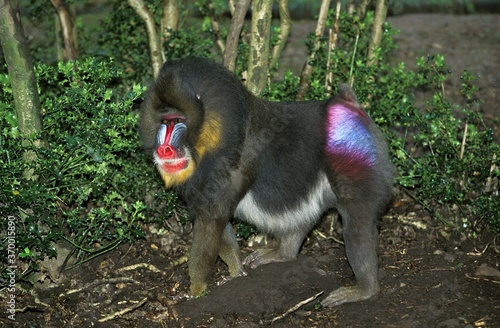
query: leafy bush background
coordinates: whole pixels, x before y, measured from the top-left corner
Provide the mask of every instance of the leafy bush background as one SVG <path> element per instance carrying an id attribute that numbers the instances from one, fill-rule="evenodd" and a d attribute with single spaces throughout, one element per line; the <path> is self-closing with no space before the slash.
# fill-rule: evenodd
<path id="1" fill-rule="evenodd" d="M 142 224 L 167 220 L 176 209 L 177 201 L 175 194 L 164 190 L 151 162 L 144 153 L 138 139 L 137 125 L 138 113 L 136 103 L 146 88 L 136 84 L 128 92 L 118 93 L 117 83 L 122 75 L 121 71 L 110 61 L 88 58 L 74 63 L 60 62 L 56 65 L 37 64 L 36 70 L 40 91 L 44 120 L 43 138 L 47 144 L 44 148 L 28 147 L 37 153 L 39 160 L 33 167 L 28 168 L 22 157 L 25 148 L 21 147 L 17 124 L 13 111 L 8 76 L 2 75 L 4 91 L 0 99 L 2 116 L 0 123 L 1 132 L 2 182 L 0 215 L 4 217 L 11 215 L 17 216 L 17 243 L 22 258 L 26 259 L 27 268 L 37 269 L 36 261 L 46 256 L 56 256 L 54 242 L 64 239 L 76 247 L 79 259 L 84 260 L 113 248 L 120 243 L 144 236 Z M 28 181 L 22 177 L 25 169 L 33 169 L 39 180 Z M 2 232 L 7 223 L 2 220 Z"/>

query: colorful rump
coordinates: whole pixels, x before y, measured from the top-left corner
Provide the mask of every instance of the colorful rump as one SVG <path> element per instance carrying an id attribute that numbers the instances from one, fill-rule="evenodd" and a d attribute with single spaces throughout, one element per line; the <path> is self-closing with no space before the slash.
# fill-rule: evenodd
<path id="1" fill-rule="evenodd" d="M 349 102 L 341 101 L 337 101 L 328 105 L 327 111 L 326 132 L 326 153 L 333 170 L 338 174 L 349 177 L 363 178 L 366 173 L 376 165 L 377 157 L 375 143 L 370 133 L 369 128 L 371 121 L 365 112 L 354 104 Z"/>

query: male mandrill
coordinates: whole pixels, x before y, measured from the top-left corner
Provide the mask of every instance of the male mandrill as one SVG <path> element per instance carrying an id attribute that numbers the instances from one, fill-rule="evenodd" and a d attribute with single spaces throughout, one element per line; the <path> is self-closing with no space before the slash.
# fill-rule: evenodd
<path id="1" fill-rule="evenodd" d="M 145 148 L 151 151 L 159 171 L 167 187 L 175 187 L 187 203 L 190 215 L 194 218 L 194 233 L 189 262 L 190 291 L 193 296 L 201 295 L 206 289 L 218 255 L 226 263 L 232 277 L 245 274 L 239 255 L 239 248 L 229 220 L 234 216 L 253 224 L 259 229 L 276 237 L 278 244 L 277 249 L 259 250 L 248 256 L 242 263 L 253 268 L 266 263 L 295 260 L 305 238 L 327 209 L 336 207 L 342 216 L 344 241 L 348 260 L 356 278 L 357 286 L 342 287 L 330 293 L 322 302 L 325 307 L 368 299 L 379 291 L 377 256 L 377 218 L 385 210 L 391 196 L 393 180 L 393 169 L 382 134 L 365 112 L 361 109 L 351 88 L 345 84 L 340 85 L 337 96 L 325 101 L 283 102 L 271 102 L 257 98 L 249 92 L 235 76 L 221 65 L 203 58 L 191 58 L 166 63 L 148 93 L 140 119 L 140 132 Z"/>

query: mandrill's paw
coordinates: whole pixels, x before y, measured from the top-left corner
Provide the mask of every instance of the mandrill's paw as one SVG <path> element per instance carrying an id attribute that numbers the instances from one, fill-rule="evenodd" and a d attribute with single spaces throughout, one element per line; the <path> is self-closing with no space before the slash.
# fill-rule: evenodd
<path id="1" fill-rule="evenodd" d="M 203 296 L 207 289 L 208 288 L 207 283 L 196 283 L 192 282 L 190 288 L 190 294 L 192 297 L 196 297 Z"/>
<path id="2" fill-rule="evenodd" d="M 230 278 L 230 279 L 242 276 L 246 276 L 248 274 L 247 273 L 244 269 L 242 263 L 239 259 L 239 257 L 235 257 L 234 259 L 225 261 L 228 267 Z"/>
<path id="3" fill-rule="evenodd" d="M 366 300 L 372 297 L 378 293 L 379 289 L 378 287 L 374 288 L 364 288 L 357 286 L 350 287 L 341 287 L 329 294 L 320 304 L 325 307 L 330 307 L 337 306 L 344 303 L 356 302 Z"/>
<path id="4" fill-rule="evenodd" d="M 297 257 L 286 257 L 279 254 L 279 251 L 272 249 L 259 249 L 246 257 L 243 262 L 243 265 L 248 266 L 253 269 L 254 269 L 261 265 L 274 262 L 285 262 L 290 261 L 295 259 Z"/>
<path id="5" fill-rule="evenodd" d="M 233 279 L 239 277 L 243 276 L 247 276 L 247 272 L 243 270 L 241 270 L 237 275 L 233 275 L 227 276 L 222 277 L 220 280 L 216 281 L 216 285 L 219 286 L 220 286 Z"/>

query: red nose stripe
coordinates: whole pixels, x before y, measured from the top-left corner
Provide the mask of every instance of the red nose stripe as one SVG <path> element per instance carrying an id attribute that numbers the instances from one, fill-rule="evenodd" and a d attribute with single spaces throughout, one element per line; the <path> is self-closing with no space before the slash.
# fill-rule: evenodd
<path id="1" fill-rule="evenodd" d="M 173 128 L 173 124 L 169 124 L 166 129 L 165 138 L 163 142 L 160 146 L 158 146 L 156 151 L 157 151 L 158 156 L 162 159 L 171 159 L 175 157 L 176 153 L 174 148 L 169 145 Z"/>

